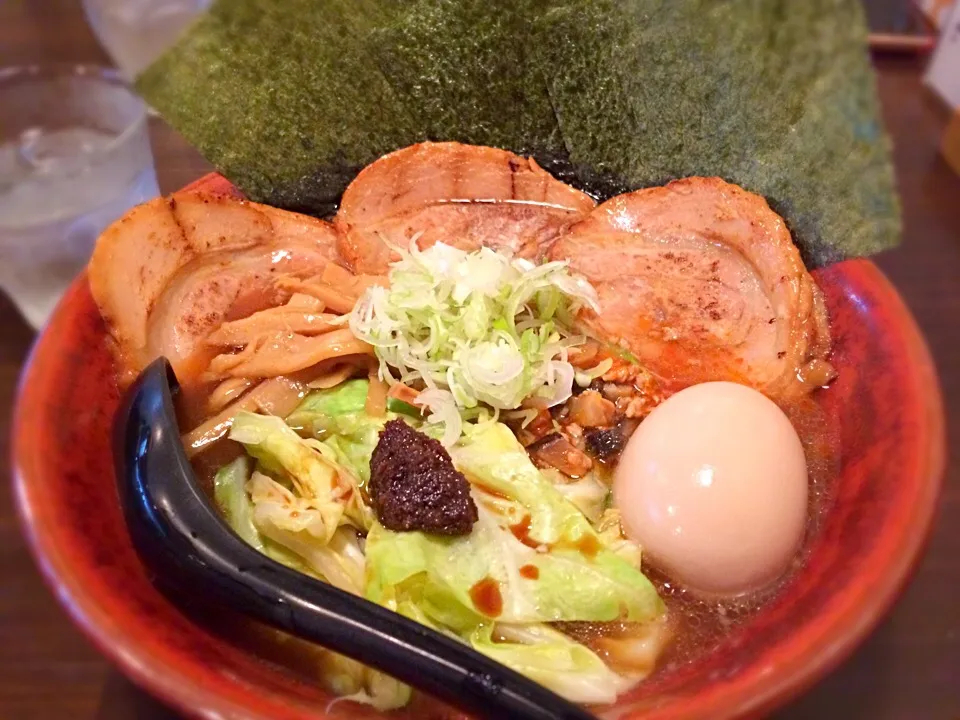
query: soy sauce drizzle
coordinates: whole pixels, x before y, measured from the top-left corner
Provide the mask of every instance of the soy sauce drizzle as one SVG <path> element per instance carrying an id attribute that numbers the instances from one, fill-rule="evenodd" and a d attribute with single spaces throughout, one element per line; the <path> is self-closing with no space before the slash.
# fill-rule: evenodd
<path id="1" fill-rule="evenodd" d="M 538 566 L 531 564 L 523 565 L 519 570 L 519 574 L 526 579 L 535 580 L 539 579 L 540 572 Z"/>
<path id="2" fill-rule="evenodd" d="M 503 600 L 498 581 L 493 578 L 488 576 L 474 584 L 469 591 L 470 598 L 477 610 L 488 617 L 497 617 L 501 615 L 503 610 Z"/>

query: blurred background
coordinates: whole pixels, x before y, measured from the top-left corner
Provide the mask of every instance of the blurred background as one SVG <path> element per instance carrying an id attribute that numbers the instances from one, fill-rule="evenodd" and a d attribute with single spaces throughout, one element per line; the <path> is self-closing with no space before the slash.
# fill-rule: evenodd
<path id="1" fill-rule="evenodd" d="M 0 0 L 0 287 L 0 461 L 4 478 L 9 478 L 10 415 L 19 374 L 36 333 L 67 283 L 82 267 L 99 230 L 131 205 L 177 189 L 212 169 L 197 152 L 130 93 L 124 83 L 158 55 L 210 1 L 206 0 Z M 876 259 L 909 303 L 927 337 L 939 368 L 949 417 L 960 418 L 960 176 L 960 0 L 864 0 L 872 31 L 871 46 L 887 128 L 892 140 L 906 228 L 902 247 Z M 776 717 L 780 720 L 819 718 L 958 720 L 960 713 L 960 466 L 955 458 L 949 465 L 939 521 L 916 578 L 889 617 L 849 662 Z M 176 717 L 120 677 L 73 626 L 39 576 L 21 536 L 9 492 L 0 493 L 0 718 L 23 720 L 38 718 L 172 720 Z M 951 423 L 949 445 L 960 446 L 960 424 Z"/>

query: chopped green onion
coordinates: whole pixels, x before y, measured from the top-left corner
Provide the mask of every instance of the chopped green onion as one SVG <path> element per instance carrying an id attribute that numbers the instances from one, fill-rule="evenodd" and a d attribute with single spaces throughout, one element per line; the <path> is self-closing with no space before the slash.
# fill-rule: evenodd
<path id="1" fill-rule="evenodd" d="M 567 348 L 584 340 L 572 334 L 560 319 L 573 317 L 582 306 L 597 309 L 597 293 L 586 280 L 569 272 L 566 262 L 551 262 L 539 266 L 522 259 L 512 259 L 487 248 L 469 253 L 439 242 L 426 250 L 398 249 L 402 258 L 391 266 L 389 288 L 371 286 L 357 303 L 350 317 L 350 327 L 356 336 L 373 345 L 380 362 L 380 376 L 388 382 L 422 382 L 428 394 L 416 403 L 430 408 L 429 422 L 450 422 L 444 435 L 445 444 L 454 434 L 452 414 L 484 404 L 498 410 L 515 409 L 531 396 L 547 407 L 564 402 L 571 394 L 575 371 L 566 358 Z"/>
<path id="2" fill-rule="evenodd" d="M 596 378 L 600 377 L 609 371 L 613 365 L 613 358 L 607 358 L 599 363 L 594 367 L 590 369 L 581 371 L 575 373 L 575 381 L 579 387 L 588 387 Z"/>

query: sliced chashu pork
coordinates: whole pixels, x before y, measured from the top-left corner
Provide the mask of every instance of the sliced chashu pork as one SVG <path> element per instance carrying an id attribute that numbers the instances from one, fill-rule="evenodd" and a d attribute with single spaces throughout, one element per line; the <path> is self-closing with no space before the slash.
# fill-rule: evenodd
<path id="1" fill-rule="evenodd" d="M 725 379 L 747 383 L 774 396 L 787 395 L 828 381 L 831 371 L 825 360 L 830 344 L 826 313 L 821 294 L 805 267 L 783 221 L 761 197 L 717 178 L 694 177 L 618 196 L 601 205 L 555 243 L 550 252 L 551 259 L 569 259 L 573 270 L 583 274 L 598 290 L 601 312 L 584 314 L 583 320 L 596 335 L 623 344 L 648 368 L 676 388 L 700 382 Z"/>
<path id="2" fill-rule="evenodd" d="M 338 260 L 333 226 L 320 220 L 229 197 L 184 192 L 167 198 L 158 198 L 137 207 L 109 227 L 99 239 L 88 268 L 91 290 L 116 346 L 124 381 L 129 381 L 157 356 L 167 356 L 182 383 L 196 377 L 216 353 L 204 340 L 223 323 L 286 302 L 293 293 L 277 285 L 278 276 L 308 277 L 319 274 L 328 263 Z"/>
<path id="3" fill-rule="evenodd" d="M 385 274 L 389 261 L 399 258 L 387 245 L 407 247 L 415 237 L 421 250 L 441 241 L 469 251 L 483 246 L 537 260 L 559 234 L 596 206 L 589 196 L 559 181 L 537 165 L 535 161 L 498 149 L 449 142 L 435 143 L 426 142 L 390 153 L 366 167 L 346 189 L 335 222 L 340 234 L 340 253 L 356 273 Z"/>

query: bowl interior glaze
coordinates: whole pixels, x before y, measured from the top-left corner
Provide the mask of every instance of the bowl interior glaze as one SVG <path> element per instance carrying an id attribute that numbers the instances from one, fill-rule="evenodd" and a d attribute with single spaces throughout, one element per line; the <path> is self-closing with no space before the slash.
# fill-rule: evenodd
<path id="1" fill-rule="evenodd" d="M 928 534 L 944 464 L 944 428 L 940 395 L 932 361 L 914 322 L 895 290 L 871 261 L 847 261 L 814 273 L 827 298 L 835 344 L 833 359 L 840 378 L 816 400 L 840 440 L 840 468 L 831 506 L 801 568 L 762 611 L 730 633 L 717 649 L 673 671 L 660 673 L 600 714 L 604 717 L 684 720 L 754 716 L 791 698 L 841 661 L 878 621 L 906 580 Z M 155 589 L 132 549 L 121 515 L 112 469 L 110 428 L 119 397 L 105 331 L 83 276 L 72 285 L 37 344 L 21 382 L 14 426 L 15 486 L 24 527 L 47 580 L 69 612 L 103 652 L 137 683 L 187 714 L 199 717 L 268 720 L 382 717 L 370 708 L 340 702 L 327 710 L 331 698 L 302 675 L 257 656 L 241 638 L 183 612 Z M 197 184 L 205 190 L 230 191 L 228 182 L 212 175 Z M 416 708 L 389 717 L 424 718 Z"/>

